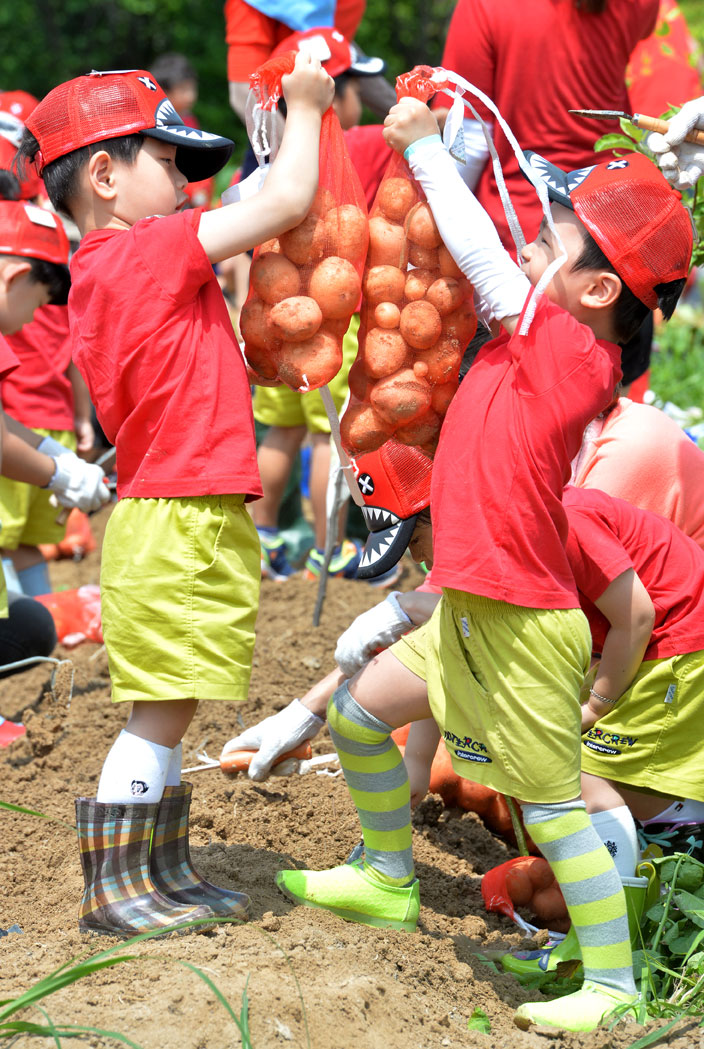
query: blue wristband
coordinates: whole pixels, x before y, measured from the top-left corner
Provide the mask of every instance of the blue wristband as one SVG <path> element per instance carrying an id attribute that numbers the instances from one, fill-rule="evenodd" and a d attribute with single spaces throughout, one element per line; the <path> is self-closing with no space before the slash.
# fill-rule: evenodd
<path id="1" fill-rule="evenodd" d="M 422 138 L 410 144 L 404 152 L 403 156 L 406 161 L 410 161 L 410 158 L 417 149 L 425 144 L 436 143 L 442 144 L 442 140 L 439 134 L 436 133 Z"/>

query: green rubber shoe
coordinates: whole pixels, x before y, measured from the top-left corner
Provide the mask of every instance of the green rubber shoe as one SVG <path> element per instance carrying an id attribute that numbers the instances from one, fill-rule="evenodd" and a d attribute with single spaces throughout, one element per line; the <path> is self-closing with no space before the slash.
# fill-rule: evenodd
<path id="1" fill-rule="evenodd" d="M 296 870 L 284 870 L 277 873 L 275 880 L 277 886 L 290 900 L 303 905 L 327 910 L 346 920 L 377 927 L 390 928 L 411 932 L 415 930 L 419 913 L 419 887 L 417 878 L 407 887 L 388 886 L 376 881 L 360 866 L 344 864 L 326 871 Z"/>
<path id="2" fill-rule="evenodd" d="M 618 991 L 591 981 L 585 981 L 581 990 L 551 1001 L 526 1003 L 519 1007 L 514 1016 L 514 1022 L 521 1030 L 527 1030 L 532 1024 L 553 1027 L 565 1030 L 587 1032 L 593 1030 L 603 1023 L 613 1018 L 615 1012 L 623 1010 L 623 1013 L 635 1015 L 635 1008 L 623 1008 L 635 1005 L 638 996 Z"/>

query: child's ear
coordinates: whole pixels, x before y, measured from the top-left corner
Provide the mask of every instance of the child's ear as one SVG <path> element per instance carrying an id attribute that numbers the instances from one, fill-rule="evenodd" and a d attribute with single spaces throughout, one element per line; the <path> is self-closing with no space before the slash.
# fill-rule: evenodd
<path id="1" fill-rule="evenodd" d="M 594 271 L 592 279 L 582 293 L 580 302 L 584 306 L 591 309 L 600 309 L 609 308 L 615 305 L 619 298 L 623 287 L 620 277 L 611 271 L 605 270 L 601 271 Z"/>
<path id="2" fill-rule="evenodd" d="M 88 162 L 88 178 L 90 186 L 97 195 L 105 200 L 113 199 L 115 192 L 114 170 L 113 159 L 105 150 L 101 150 L 91 155 Z"/>
<path id="3" fill-rule="evenodd" d="M 9 290 L 15 279 L 23 275 L 31 272 L 31 262 L 22 260 L 12 260 L 6 262 L 4 266 L 0 269 L 0 279 L 4 283 L 7 290 Z"/>

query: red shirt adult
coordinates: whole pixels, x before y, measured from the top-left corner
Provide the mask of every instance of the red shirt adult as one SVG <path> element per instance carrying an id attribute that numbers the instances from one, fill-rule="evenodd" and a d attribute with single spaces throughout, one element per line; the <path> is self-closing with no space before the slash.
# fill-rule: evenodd
<path id="1" fill-rule="evenodd" d="M 568 528 L 561 497 L 586 424 L 607 405 L 620 378 L 620 349 L 614 344 L 596 339 L 592 331 L 543 295 L 526 336 L 504 334 L 482 348 L 454 398 L 444 421 L 433 468 L 431 499 L 434 539 L 433 584 L 533 608 L 578 608 L 578 598 L 564 547 Z"/>
<path id="2" fill-rule="evenodd" d="M 21 364 L 2 384 L 2 402 L 5 409 L 11 416 L 28 427 L 72 431 L 74 427 L 74 404 L 72 384 L 66 372 L 72 360 L 67 306 L 46 305 L 37 310 L 31 323 L 24 325 L 20 331 L 6 338 Z"/>
<path id="3" fill-rule="evenodd" d="M 634 569 L 644 586 L 655 608 L 655 625 L 643 660 L 661 659 L 704 649 L 704 554 L 699 546 L 667 519 L 650 511 L 640 509 L 598 490 L 570 487 L 565 490 L 564 499 L 569 525 L 567 553 L 579 593 L 581 605 L 590 623 L 595 650 L 600 652 L 610 625 L 594 603 L 625 570 Z"/>
<path id="4" fill-rule="evenodd" d="M 8 374 L 18 367 L 19 362 L 15 354 L 7 341 L 7 337 L 0 335 L 0 380 L 4 380 Z"/>
<path id="5" fill-rule="evenodd" d="M 630 112 L 624 72 L 635 45 L 655 29 L 659 0 L 610 0 L 602 14 L 591 14 L 578 10 L 574 0 L 458 0 L 449 29 L 441 65 L 463 77 L 493 99 L 523 149 L 534 150 L 564 170 L 572 170 L 595 163 L 593 145 L 600 136 L 619 129 L 617 121 L 586 120 L 570 115 L 568 109 L 609 109 Z M 496 128 L 494 137 L 509 191 L 527 241 L 533 240 L 543 215 L 534 187 L 521 174 L 512 149 L 501 130 Z M 486 164 L 475 193 L 493 220 L 504 245 L 511 251 L 514 245 L 504 215 L 491 164 Z M 494 116 L 478 104 L 480 115 L 494 121 Z M 437 104 L 447 105 L 449 100 L 441 96 Z M 602 153 L 598 159 L 608 159 L 609 153 Z"/>
<path id="6" fill-rule="evenodd" d="M 169 216 L 144 218 L 128 230 L 97 230 L 86 235 L 71 263 L 72 283 L 69 310 L 75 361 L 87 383 L 102 428 L 117 450 L 118 496 L 169 497 L 242 493 L 256 498 L 262 492 L 257 466 L 250 393 L 244 364 L 221 291 L 208 258 L 197 237 L 202 208 Z"/>

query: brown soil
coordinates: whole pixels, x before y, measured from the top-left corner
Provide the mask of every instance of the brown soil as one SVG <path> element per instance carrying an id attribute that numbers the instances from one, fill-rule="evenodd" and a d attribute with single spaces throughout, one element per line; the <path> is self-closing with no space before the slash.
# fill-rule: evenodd
<path id="1" fill-rule="evenodd" d="M 249 893 L 254 916 L 247 925 L 143 943 L 126 951 L 140 958 L 94 974 L 45 1001 L 54 1023 L 87 1025 L 122 1033 L 146 1049 L 228 1049 L 241 1043 L 237 1029 L 210 988 L 180 962 L 200 967 L 239 1012 L 246 985 L 254 1049 L 287 1046 L 323 1049 L 434 1049 L 447 1046 L 519 1049 L 546 1046 L 624 1049 L 644 1031 L 632 1023 L 586 1036 L 517 1031 L 511 1020 L 516 1005 L 536 996 L 525 991 L 509 976 L 496 974 L 476 957 L 481 950 L 518 944 L 521 938 L 507 919 L 485 913 L 480 892 L 480 875 L 512 854 L 510 847 L 493 837 L 474 815 L 445 809 L 430 796 L 414 814 L 414 840 L 423 903 L 418 931 L 413 935 L 353 925 L 323 912 L 293 906 L 275 890 L 275 870 L 291 866 L 323 868 L 343 861 L 359 837 L 358 821 L 342 778 L 309 774 L 257 784 L 213 770 L 190 776 L 195 785 L 191 839 L 195 861 L 206 878 Z M 27 737 L 0 751 L 0 798 L 74 823 L 73 796 L 93 794 L 105 754 L 125 720 L 125 710 L 111 703 L 106 656 L 97 645 L 85 644 L 69 653 L 75 664 L 75 686 L 69 707 L 65 680 L 60 680 L 52 698 L 47 671 L 41 668 L 0 682 L 0 714 L 27 723 Z M 82 882 L 72 828 L 61 823 L 0 810 L 0 929 L 18 923 L 23 933 L 0 937 L 0 1000 L 14 997 L 70 959 L 96 953 L 120 941 L 79 935 L 76 917 Z M 352 618 L 381 597 L 362 583 L 331 581 L 320 627 L 311 626 L 316 586 L 296 578 L 283 585 L 263 584 L 250 701 L 240 707 L 204 702 L 184 742 L 184 766 L 197 763 L 196 752 L 205 746 L 214 756 L 241 723 L 251 724 L 282 707 L 331 669 L 335 640 Z M 94 554 L 78 565 L 68 561 L 51 567 L 55 588 L 98 582 L 99 558 Z M 491 1035 L 466 1030 L 473 1009 L 482 1008 L 491 1019 Z M 669 1035 L 670 1045 L 693 1046 L 699 1037 L 689 1028 Z M 19 1047 L 56 1045 L 53 1040 L 22 1035 L 13 1043 Z M 326 732 L 314 744 L 316 754 L 333 749 Z M 417 585 L 416 569 L 408 563 L 403 586 Z M 88 1036 L 89 1046 L 116 1046 L 110 1038 Z M 100 534 L 108 513 L 93 518 Z M 40 1014 L 28 1012 L 21 1018 L 40 1023 Z"/>

